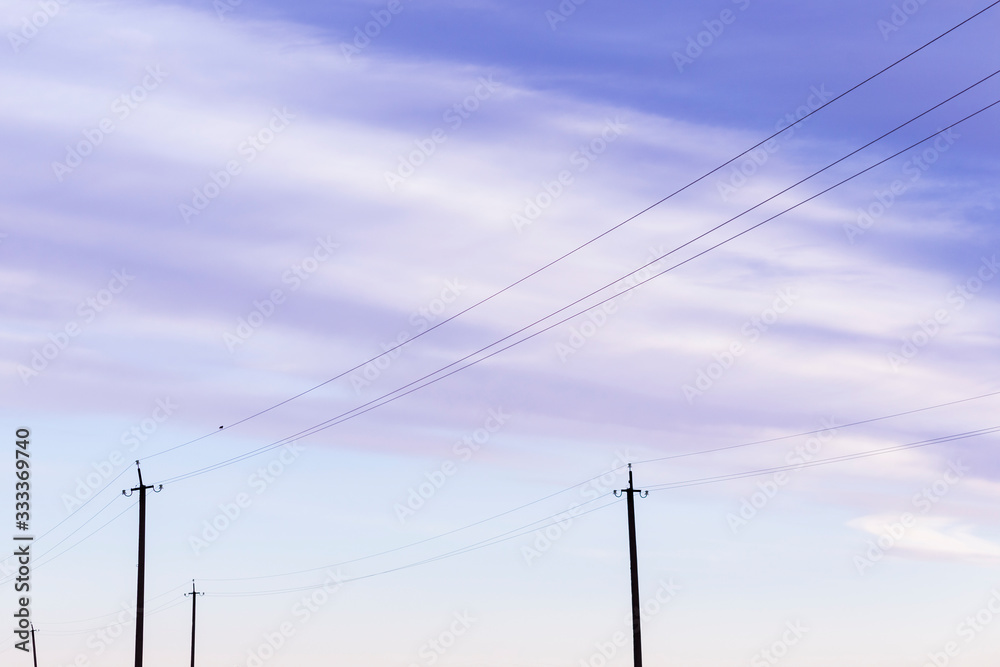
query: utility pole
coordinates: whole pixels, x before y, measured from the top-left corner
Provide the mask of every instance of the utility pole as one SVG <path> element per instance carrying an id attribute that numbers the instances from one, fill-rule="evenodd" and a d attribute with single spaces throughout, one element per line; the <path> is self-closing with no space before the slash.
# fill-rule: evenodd
<path id="1" fill-rule="evenodd" d="M 34 667 L 38 667 L 37 658 L 37 652 L 35 636 L 35 630 L 33 624 L 34 623 L 30 623 L 30 627 L 31 641 L 33 661 Z"/>
<path id="2" fill-rule="evenodd" d="M 191 667 L 195 667 L 195 649 L 196 627 L 196 600 L 199 595 L 204 595 L 204 592 L 197 592 L 195 588 L 195 583 L 192 579 L 192 591 L 189 593 L 185 593 L 185 596 L 191 595 L 192 599 L 192 611 L 191 634 Z"/>
<path id="3" fill-rule="evenodd" d="M 641 606 L 639 596 L 639 590 L 637 560 L 636 531 L 634 505 L 634 495 L 638 493 L 641 498 L 647 497 L 649 491 L 634 490 L 631 465 L 628 463 L 629 485 L 627 489 L 618 490 L 614 492 L 616 497 L 626 494 L 627 504 L 630 553 L 631 589 L 633 625 L 633 639 L 634 667 L 642 667 L 640 619 Z"/>
<path id="4" fill-rule="evenodd" d="M 129 498 L 133 492 L 139 491 L 139 528 L 138 551 L 137 596 L 136 609 L 136 631 L 134 667 L 142 667 L 144 618 L 144 591 L 145 557 L 146 499 L 146 491 L 155 485 L 144 485 L 138 459 L 136 462 L 139 481 L 139 485 L 127 492 L 123 490 L 122 494 Z M 160 484 L 153 492 L 158 492 L 163 488 Z"/>

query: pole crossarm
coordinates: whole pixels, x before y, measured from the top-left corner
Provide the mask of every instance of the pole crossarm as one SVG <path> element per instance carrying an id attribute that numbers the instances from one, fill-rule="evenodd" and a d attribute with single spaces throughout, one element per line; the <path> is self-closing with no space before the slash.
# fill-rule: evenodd
<path id="1" fill-rule="evenodd" d="M 144 619 L 144 596 L 145 562 L 146 505 L 146 491 L 150 489 L 157 493 L 162 490 L 162 485 L 147 485 L 143 483 L 139 460 L 136 461 L 139 484 L 128 491 L 122 490 L 123 496 L 130 497 L 134 492 L 139 492 L 139 524 L 136 616 L 135 624 L 136 630 L 134 667 L 142 667 L 143 651 Z"/>
<path id="2" fill-rule="evenodd" d="M 626 496 L 627 503 L 630 550 L 631 591 L 632 603 L 633 633 L 634 667 L 642 667 L 640 614 L 641 608 L 639 597 L 635 513 L 634 508 L 634 497 L 637 493 L 641 499 L 648 495 L 648 491 L 634 488 L 631 463 L 628 464 L 629 484 L 627 489 L 616 490 L 613 494 L 617 497 Z"/>
<path id="3" fill-rule="evenodd" d="M 186 597 L 191 595 L 192 601 L 192 612 L 191 635 L 191 667 L 195 667 L 195 650 L 196 628 L 196 601 L 198 596 L 204 596 L 205 592 L 198 592 L 196 589 L 194 580 L 192 580 L 192 591 L 183 595 Z"/>

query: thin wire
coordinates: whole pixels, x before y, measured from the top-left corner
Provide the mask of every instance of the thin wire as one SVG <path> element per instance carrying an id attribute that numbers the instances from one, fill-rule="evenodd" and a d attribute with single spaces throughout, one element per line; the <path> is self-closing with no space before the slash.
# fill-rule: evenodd
<path id="1" fill-rule="evenodd" d="M 45 630 L 46 634 L 57 636 L 71 636 L 95 632 L 107 628 L 108 624 L 81 630 Z M 153 609 L 144 612 L 144 616 L 148 617 L 180 605 L 185 602 L 184 597 L 177 600 L 173 600 Z M 119 624 L 123 626 L 134 624 L 135 618 L 133 617 Z M 118 612 L 115 614 L 109 614 L 108 616 L 117 614 L 122 612 Z"/>
<path id="2" fill-rule="evenodd" d="M 885 163 L 921 144 L 999 104 L 1000 99 L 930 135 L 799 202 L 645 279 L 638 281 L 615 294 L 570 315 L 469 363 L 414 387 L 419 383 L 467 360 L 508 339 L 585 300 L 622 280 L 617 280 L 512 333 L 439 369 L 368 402 L 318 424 L 287 437 L 238 456 L 164 480 L 164 485 L 210 472 L 257 455 L 298 438 L 317 433 L 359 416 L 435 383 L 481 362 L 548 331 L 651 281 L 712 251 L 815 199 Z M 669 252 L 653 260 L 636 271 L 652 266 L 674 251 Z"/>
<path id="3" fill-rule="evenodd" d="M 880 449 L 828 458 L 805 463 L 784 465 L 750 471 L 663 484 L 648 486 L 646 490 L 659 490 L 680 488 L 756 476 L 789 470 L 795 470 L 868 457 L 939 444 L 1000 432 L 1000 425 L 963 433 L 940 437 L 908 444 L 892 446 Z"/>
<path id="4" fill-rule="evenodd" d="M 416 562 L 386 570 L 337 581 L 341 584 L 362 580 L 411 568 L 463 554 L 507 541 L 561 523 L 566 520 L 560 520 L 549 524 L 504 537 L 497 536 L 459 549 Z M 259 591 L 224 593 L 206 593 L 206 595 L 217 597 L 247 597 L 278 594 L 311 590 L 326 587 L 328 583 L 290 588 Z M 604 505 L 581 512 L 572 517 L 574 519 L 606 508 L 621 502 L 618 498 Z M 554 516 L 565 514 L 570 510 L 565 510 Z M 585 502 L 592 502 L 596 498 Z M 522 527 L 514 530 L 522 530 Z M 508 534 L 504 532 L 501 536 Z"/>
<path id="5" fill-rule="evenodd" d="M 712 453 L 761 444 L 776 442 L 794 438 L 876 422 L 903 416 L 989 397 L 1000 395 L 1000 391 L 997 391 L 930 406 L 914 409 L 892 414 L 853 422 L 840 425 L 833 425 L 823 428 L 761 440 L 683 453 L 648 459 L 632 462 L 636 465 L 670 460 L 692 456 Z"/>
<path id="6" fill-rule="evenodd" d="M 328 569 L 358 562 L 400 551 L 457 533 L 507 515 L 572 490 L 606 475 L 624 469 L 627 465 L 620 465 L 607 471 L 543 497 L 473 523 L 411 543 L 379 552 L 323 566 L 281 573 L 248 577 L 216 578 L 203 578 L 199 580 L 210 582 L 245 581 L 298 575 Z M 640 460 L 632 462 L 635 466 L 671 459 L 717 452 L 754 445 L 770 443 L 823 432 L 829 430 L 848 428 L 871 423 L 1000 395 L 999 391 L 956 400 L 834 426 L 830 428 L 819 429 L 722 447 L 657 458 Z"/>
<path id="7" fill-rule="evenodd" d="M 899 451 L 949 442 L 1000 432 L 1000 425 L 962 433 L 939 437 L 922 441 L 824 459 L 802 464 L 787 465 L 704 478 L 647 486 L 646 491 L 662 490 L 715 483 L 776 472 L 818 466 L 876 456 Z M 520 527 L 446 553 L 390 569 L 337 581 L 342 584 L 399 571 L 473 551 L 563 523 L 564 519 L 536 528 Z M 216 597 L 249 597 L 306 591 L 326 587 L 328 583 L 260 591 L 220 593 L 206 593 Z M 604 509 L 619 502 L 619 498 L 600 506 L 577 514 L 573 518 Z M 527 525 L 531 526 L 547 519 L 567 514 L 573 510 L 565 510 Z M 577 507 L 602 498 L 598 497 L 582 503 Z"/>
<path id="8" fill-rule="evenodd" d="M 35 569 L 39 568 L 69 551 L 78 546 L 118 518 L 136 504 L 134 502 L 117 515 L 97 529 L 72 545 L 59 554 L 47 560 L 40 560 L 57 548 L 56 547 L 97 517 L 102 512 L 114 502 L 115 498 L 103 508 L 62 540 L 37 556 L 40 562 L 33 565 Z M 8 583 L 14 579 L 14 574 L 4 579 L 0 580 L 0 583 Z"/>
<path id="9" fill-rule="evenodd" d="M 45 627 L 53 625 L 71 625 L 99 620 L 105 618 L 116 616 L 121 613 L 121 610 L 114 612 L 84 619 L 79 619 L 71 621 L 38 621 L 37 624 L 40 627 Z M 147 603 L 165 596 L 181 588 L 186 588 L 189 582 L 185 582 L 153 597 L 147 598 Z"/>
<path id="10" fill-rule="evenodd" d="M 123 496 L 119 495 L 114 497 L 104 506 L 86 521 L 64 537 L 59 541 L 49 547 L 39 558 L 52 551 L 86 526 L 90 522 L 94 520 L 116 501 L 120 499 Z"/>
<path id="11" fill-rule="evenodd" d="M 406 549 L 444 537 L 490 521 L 566 492 L 602 476 L 602 474 L 580 483 L 513 509 L 456 529 L 385 551 L 327 565 L 287 572 L 249 577 L 221 578 L 200 578 L 199 580 L 205 582 L 243 581 L 290 576 L 324 570 L 358 562 Z M 529 526 L 552 517 L 565 513 L 566 510 L 525 525 Z M 577 505 L 581 506 L 596 499 L 591 499 Z M 526 526 L 522 526 L 514 530 L 519 530 Z"/>
<path id="12" fill-rule="evenodd" d="M 689 487 L 778 472 L 830 464 L 882 455 L 895 452 L 965 439 L 1000 432 L 1000 425 L 962 433 L 868 451 L 828 458 L 802 464 L 793 464 L 711 477 L 647 486 L 645 491 L 654 491 Z M 537 528 L 520 527 L 470 545 L 436 556 L 394 568 L 337 581 L 342 584 L 395 572 L 466 553 L 522 536 L 564 522 L 560 520 Z M 226 593 L 207 593 L 217 597 L 244 597 L 270 595 L 306 591 L 326 587 L 328 583 L 314 585 L 261 591 Z M 575 515 L 574 518 L 604 509 L 621 501 L 617 499 L 611 502 Z M 566 510 L 547 518 L 566 514 L 572 510 Z M 580 504 L 581 506 L 600 498 L 595 498 Z"/>
<path id="13" fill-rule="evenodd" d="M 35 544 L 51 533 L 81 510 L 87 505 L 95 499 L 115 482 L 123 474 L 129 469 L 125 467 L 117 476 L 112 479 L 102 488 L 91 496 L 78 507 L 56 524 L 34 539 Z M 99 512 L 83 523 L 81 527 L 91 520 L 103 511 L 103 507 Z M 14 556 L 8 556 L 0 560 L 0 563 L 14 558 Z"/>
<path id="14" fill-rule="evenodd" d="M 399 349 L 493 299 L 558 263 L 693 186 L 742 157 L 866 84 L 999 4 L 1000 0 L 996 1 L 912 51 L 783 128 L 706 173 L 603 232 L 510 284 L 422 331 L 417 333 L 407 340 L 387 349 L 383 352 L 312 387 L 230 424 L 193 439 L 147 456 L 149 459 L 195 443 L 264 414 L 314 391 Z"/>
<path id="15" fill-rule="evenodd" d="M 47 564 L 60 557 L 71 550 L 79 546 L 84 542 L 102 530 L 137 505 L 137 501 L 135 501 L 125 508 L 118 514 L 86 536 L 58 554 L 36 564 L 35 569 L 39 568 Z M 40 556 L 40 558 L 51 552 L 49 550 Z"/>

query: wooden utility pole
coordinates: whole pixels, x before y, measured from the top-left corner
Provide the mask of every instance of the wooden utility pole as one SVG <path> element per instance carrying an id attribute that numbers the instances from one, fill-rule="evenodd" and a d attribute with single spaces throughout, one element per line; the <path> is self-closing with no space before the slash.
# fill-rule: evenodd
<path id="1" fill-rule="evenodd" d="M 38 667 L 37 658 L 37 652 L 35 634 L 35 630 L 32 622 L 30 628 L 31 641 L 33 661 L 34 667 Z"/>
<path id="2" fill-rule="evenodd" d="M 628 465 L 629 487 L 615 492 L 616 497 L 626 494 L 627 503 L 630 550 L 631 594 L 632 601 L 633 637 L 634 667 L 642 667 L 641 636 L 640 621 L 641 605 L 639 595 L 635 515 L 634 508 L 634 495 L 638 493 L 641 498 L 648 496 L 648 491 L 642 491 L 634 488 L 632 475 L 631 464 Z"/>
<path id="3" fill-rule="evenodd" d="M 204 595 L 204 592 L 197 592 L 195 588 L 195 583 L 192 579 L 192 591 L 189 593 L 185 593 L 185 596 L 191 595 L 192 599 L 192 611 L 191 634 L 191 667 L 195 667 L 195 651 L 196 629 L 196 600 L 199 595 Z"/>
<path id="4" fill-rule="evenodd" d="M 123 490 L 123 495 L 130 497 L 133 492 L 139 491 L 139 527 L 136 620 L 135 658 L 134 667 L 142 667 L 143 649 L 144 614 L 145 543 L 146 521 L 146 491 L 155 485 L 144 485 L 138 460 L 136 461 L 139 485 L 127 492 Z M 157 492 L 162 489 L 162 484 L 153 490 Z"/>

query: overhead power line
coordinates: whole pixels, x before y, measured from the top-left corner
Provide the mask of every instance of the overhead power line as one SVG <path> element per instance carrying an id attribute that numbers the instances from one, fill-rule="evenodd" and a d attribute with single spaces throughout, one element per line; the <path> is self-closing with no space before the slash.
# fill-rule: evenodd
<path id="1" fill-rule="evenodd" d="M 782 441 L 798 437 L 818 434 L 834 429 L 847 428 L 886 420 L 968 402 L 981 399 L 1000 395 L 1000 391 L 996 391 L 934 405 L 856 421 L 838 425 L 755 441 L 671 455 L 636 461 L 636 464 L 659 462 L 669 460 L 724 451 L 756 445 Z"/>
<path id="2" fill-rule="evenodd" d="M 339 580 L 340 584 L 363 580 L 392 573 L 435 562 L 498 544 L 563 523 L 566 519 L 559 519 L 543 525 L 535 525 L 543 521 L 568 514 L 571 510 L 565 510 L 531 523 L 450 551 L 403 565 L 359 576 Z M 241 592 L 233 592 L 205 593 L 217 597 L 242 597 L 280 594 L 313 590 L 326 586 L 326 583 L 287 588 Z M 575 513 L 573 519 L 605 509 L 620 502 L 615 500 L 591 509 Z M 598 497 L 579 503 L 579 507 L 603 498 Z M 338 565 L 330 565 L 320 569 L 330 569 Z M 249 579 L 258 579 L 267 577 L 254 577 Z"/>
<path id="3" fill-rule="evenodd" d="M 808 462 L 777 466 L 749 471 L 662 484 L 649 486 L 649 490 L 659 490 L 681 488 L 757 476 L 779 472 L 795 470 L 870 457 L 900 451 L 923 447 L 992 434 L 1000 431 L 1000 426 L 994 426 L 968 432 L 935 438 L 863 452 L 844 455 Z"/>
<path id="4" fill-rule="evenodd" d="M 397 552 L 427 543 L 475 527 L 540 503 L 589 483 L 605 475 L 625 468 L 624 464 L 527 503 L 457 528 L 393 548 L 328 565 L 289 572 L 251 577 L 205 579 L 208 581 L 243 581 L 261 578 L 270 578 L 303 574 L 367 560 Z M 765 439 L 653 458 L 633 461 L 637 465 L 712 453 L 813 435 L 831 429 L 822 428 Z M 837 425 L 833 428 L 842 429 L 896 418 L 992 397 L 1000 395 L 1000 391 L 996 391 L 881 416 L 864 419 Z M 136 503 L 132 503 L 118 514 L 99 528 L 50 559 L 39 564 L 46 564 L 78 546 L 131 509 Z M 39 556 L 44 557 L 66 538 Z M 107 505 L 87 521 L 92 520 L 105 509 Z M 186 586 L 181 584 L 171 591 Z M 41 624 L 47 627 L 53 622 Z M 58 623 L 72 623 L 80 621 Z"/>
<path id="5" fill-rule="evenodd" d="M 546 316 L 542 317 L 510 334 L 436 370 L 361 405 L 279 440 L 237 456 L 163 480 L 164 484 L 176 482 L 213 471 L 258 455 L 299 438 L 320 432 L 392 402 L 462 371 L 542 334 L 688 263 L 788 213 L 957 126 L 1000 104 L 999 99 L 896 152 L 833 184 L 797 203 L 644 279 L 635 282 L 611 296 L 590 304 L 571 314 L 487 354 L 483 353 L 499 344 L 528 330 L 598 294 L 631 275 L 634 271 L 599 288 Z M 756 208 L 832 166 L 829 165 L 748 210 Z M 654 259 L 636 271 L 648 268 L 673 253 L 674 249 Z M 745 211 L 702 234 L 699 238 L 741 217 Z M 459 366 L 470 359 L 469 363 Z"/>
<path id="6" fill-rule="evenodd" d="M 147 456 L 148 459 L 185 447 L 256 418 L 331 383 L 384 357 L 430 333 L 501 295 L 573 255 L 646 213 L 685 191 L 797 125 L 822 110 L 870 82 L 1000 4 L 997 0 L 898 59 L 784 127 L 657 201 L 592 238 L 559 256 L 524 276 L 411 337 L 407 341 L 399 343 L 368 359 L 320 383 L 229 424 L 198 437 Z"/>
<path id="7" fill-rule="evenodd" d="M 656 491 L 717 483 L 789 470 L 822 466 L 956 441 L 1000 432 L 1000 425 L 943 436 L 915 442 L 818 460 L 805 464 L 778 466 L 709 477 L 698 478 L 647 486 L 647 491 Z M 371 578 L 420 566 L 505 542 L 560 523 L 565 519 L 558 519 L 541 526 L 536 524 L 567 514 L 567 509 L 529 524 L 518 527 L 468 545 L 402 565 L 359 576 L 337 580 L 342 584 Z M 218 597 L 256 597 L 308 591 L 326 587 L 327 583 L 249 591 L 208 592 L 207 595 Z M 336 563 L 322 567 L 288 573 L 222 580 L 205 579 L 202 581 L 247 581 L 336 568 L 344 563 Z M 573 514 L 574 518 L 605 509 L 621 501 L 615 500 L 594 508 Z M 581 506 L 607 497 L 601 496 L 578 504 Z"/>
<path id="8" fill-rule="evenodd" d="M 529 502 L 463 526 L 397 547 L 321 566 L 285 572 L 247 577 L 207 578 L 202 581 L 215 582 L 247 581 L 292 576 L 326 570 L 395 553 L 455 534 L 514 513 L 578 488 L 603 476 L 624 469 L 624 464 Z M 635 465 L 650 463 L 781 441 L 816 434 L 830 429 L 825 428 L 800 432 L 772 438 L 654 458 L 635 461 Z M 997 391 L 900 412 L 836 425 L 837 429 L 849 428 L 983 399 L 1000 395 Z M 771 468 L 657 485 L 651 488 L 658 490 L 698 485 L 767 474 L 785 469 L 789 470 L 813 466 L 792 465 L 779 468 Z M 137 503 L 132 503 L 121 512 L 97 529 L 55 556 L 41 563 L 46 564 L 78 546 L 131 509 Z M 899 449 L 951 441 L 935 439 L 914 444 L 893 447 L 877 453 L 885 453 Z M 57 624 L 71 624 L 113 616 L 118 612 L 99 617 L 77 621 L 64 621 Z M 157 599 L 187 585 L 182 584 L 149 600 Z M 514 530 L 520 530 L 526 527 L 564 513 L 560 512 Z M 851 455 L 860 458 L 870 454 Z M 42 623 L 43 628 L 55 623 Z M 840 458 L 828 462 L 838 462 Z M 50 553 L 52 549 L 42 554 Z"/>

